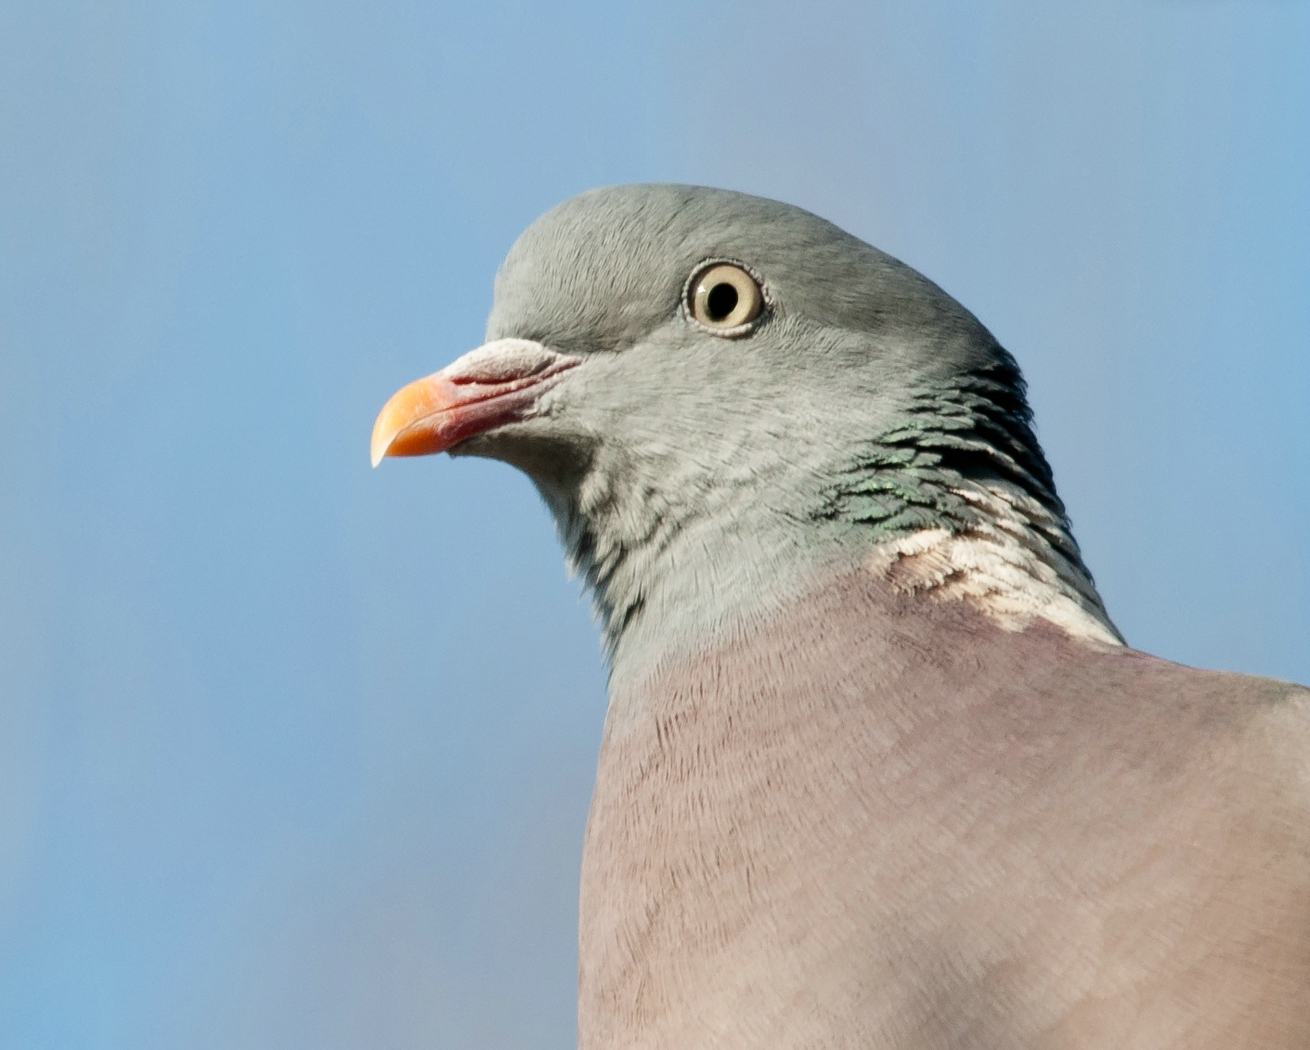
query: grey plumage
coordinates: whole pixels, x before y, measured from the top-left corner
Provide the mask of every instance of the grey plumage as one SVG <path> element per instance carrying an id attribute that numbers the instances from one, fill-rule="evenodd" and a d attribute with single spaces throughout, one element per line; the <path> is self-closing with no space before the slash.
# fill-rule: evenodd
<path id="1" fill-rule="evenodd" d="M 779 203 L 701 187 L 637 186 L 594 191 L 555 208 L 522 235 L 499 274 L 484 356 L 525 362 L 551 381 L 450 450 L 505 459 L 531 475 L 555 515 L 569 557 L 594 594 L 612 664 L 612 698 L 583 864 L 580 1037 L 583 1047 L 1308 1047 L 1310 1039 L 1310 693 L 1283 683 L 1185 669 L 1123 647 L 1086 570 L 1037 440 L 1016 363 L 972 315 L 920 274 L 812 215 Z M 725 338 L 687 316 L 688 277 L 710 260 L 732 260 L 760 278 L 766 310 L 749 331 Z M 491 393 L 508 389 L 481 356 L 442 389 L 454 412 L 476 404 L 467 371 Z M 450 449 L 450 440 L 422 442 L 399 416 L 375 433 L 376 448 Z"/>

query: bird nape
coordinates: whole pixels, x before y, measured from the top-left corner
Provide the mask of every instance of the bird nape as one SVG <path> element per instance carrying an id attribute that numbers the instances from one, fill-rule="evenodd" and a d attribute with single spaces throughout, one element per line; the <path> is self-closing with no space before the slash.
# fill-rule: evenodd
<path id="1" fill-rule="evenodd" d="M 584 851 L 580 911 L 580 1047 L 1188 1048 L 1310 1047 L 1310 692 L 1288 683 L 1181 667 L 1124 646 L 1087 572 L 1034 432 L 1018 365 L 972 315 L 922 275 L 810 213 L 776 202 L 711 188 L 648 184 L 590 191 L 547 212 L 513 246 L 498 277 L 486 344 L 392 397 L 375 424 L 372 458 L 440 452 L 501 458 L 525 471 L 552 510 L 568 557 L 593 594 L 611 667 L 610 702 Z"/>

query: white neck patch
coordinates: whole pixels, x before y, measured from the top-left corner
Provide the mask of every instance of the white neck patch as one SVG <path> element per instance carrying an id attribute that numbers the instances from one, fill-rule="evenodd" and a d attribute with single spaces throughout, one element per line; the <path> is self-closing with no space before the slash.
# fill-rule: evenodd
<path id="1" fill-rule="evenodd" d="M 976 508 L 981 522 L 959 532 L 933 527 L 880 543 L 866 559 L 866 567 L 888 580 L 900 594 L 922 593 L 936 600 L 964 600 L 1006 630 L 1020 632 L 1040 617 L 1079 640 L 1116 646 L 1125 644 L 1107 614 L 1091 580 L 1080 561 L 1068 557 L 1043 536 L 1043 528 L 1065 530 L 1044 506 L 1024 494 L 997 486 L 969 485 L 953 490 Z"/>

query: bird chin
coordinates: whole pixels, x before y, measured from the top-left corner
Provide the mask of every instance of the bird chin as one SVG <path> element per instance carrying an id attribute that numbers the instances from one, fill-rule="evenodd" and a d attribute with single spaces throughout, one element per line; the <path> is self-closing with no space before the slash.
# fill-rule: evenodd
<path id="1" fill-rule="evenodd" d="M 448 450 L 451 456 L 472 456 L 500 460 L 522 471 L 540 486 L 562 492 L 574 491 L 594 459 L 595 441 L 581 435 L 562 433 L 550 418 L 530 416 L 471 436 Z"/>

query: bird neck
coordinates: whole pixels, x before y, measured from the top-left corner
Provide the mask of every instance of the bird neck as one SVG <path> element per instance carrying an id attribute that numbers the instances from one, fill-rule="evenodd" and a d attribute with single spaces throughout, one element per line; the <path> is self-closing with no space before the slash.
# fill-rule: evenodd
<path id="1" fill-rule="evenodd" d="M 1007 630 L 1022 630 L 1042 618 L 1075 638 L 1095 644 L 1122 644 L 1081 557 L 1031 425 L 1018 368 L 1002 365 L 918 391 L 892 427 L 801 469 L 788 456 L 756 457 L 745 466 L 689 467 L 686 457 L 670 456 L 667 462 L 594 462 L 582 482 L 566 491 L 544 487 L 574 571 L 582 576 L 593 595 L 615 681 L 638 678 L 711 646 L 729 643 L 824 579 L 864 571 L 887 579 L 893 594 L 968 603 Z"/>
<path id="2" fill-rule="evenodd" d="M 632 461 L 594 463 L 582 482 L 565 490 L 537 483 L 555 517 L 571 571 L 582 578 L 591 594 L 613 680 L 640 677 L 714 641 L 739 634 L 753 621 L 811 588 L 815 577 L 826 570 L 856 569 L 869 547 L 842 522 L 817 519 L 804 511 L 816 496 L 798 500 L 780 464 L 757 465 L 740 473 L 691 469 L 686 458 L 673 454 L 667 462 Z"/>
<path id="3" fill-rule="evenodd" d="M 1040 617 L 1078 639 L 1116 646 L 1124 642 L 1108 615 L 1075 540 L 1049 466 L 1034 435 L 1022 377 L 1007 354 L 992 365 L 939 385 L 928 385 L 915 392 L 899 424 L 864 443 L 841 465 L 825 490 L 817 516 L 865 530 L 873 547 L 865 567 L 887 579 L 896 592 L 967 602 L 1008 630 L 1022 630 Z"/>

